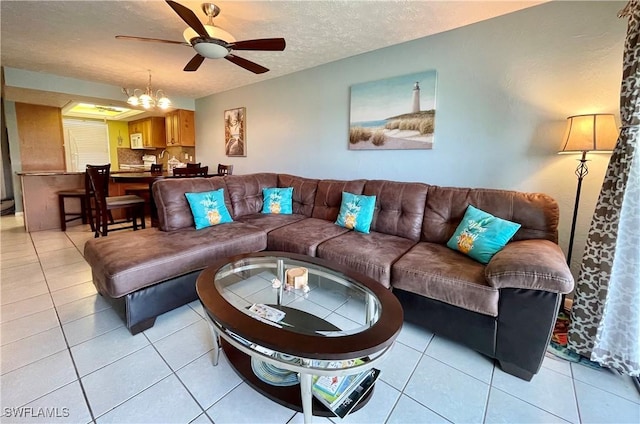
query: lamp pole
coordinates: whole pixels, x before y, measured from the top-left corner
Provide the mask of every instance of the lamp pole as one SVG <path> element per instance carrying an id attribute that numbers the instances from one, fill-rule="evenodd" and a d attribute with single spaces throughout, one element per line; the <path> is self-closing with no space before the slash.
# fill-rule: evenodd
<path id="1" fill-rule="evenodd" d="M 587 161 L 586 156 L 587 152 L 586 150 L 582 152 L 581 160 L 580 158 L 579 161 L 580 163 L 576 169 L 575 173 L 578 178 L 577 187 L 572 221 L 569 244 L 568 246 L 567 263 L 570 267 L 574 241 L 575 231 L 577 220 L 577 215 L 578 211 L 581 192 L 581 188 L 583 179 L 588 173 Z"/>

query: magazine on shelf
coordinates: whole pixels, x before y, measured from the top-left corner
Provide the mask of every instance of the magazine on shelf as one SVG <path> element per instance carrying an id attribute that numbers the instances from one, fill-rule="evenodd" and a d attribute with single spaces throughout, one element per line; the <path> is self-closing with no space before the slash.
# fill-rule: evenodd
<path id="1" fill-rule="evenodd" d="M 373 368 L 372 369 L 351 375 L 339 376 L 314 376 L 312 387 L 313 394 L 320 402 L 337 416 L 343 418 L 352 411 L 357 404 L 369 391 L 379 376 L 380 370 Z M 332 368 L 331 363 L 326 368 Z M 358 360 L 361 364 L 364 361 Z"/>

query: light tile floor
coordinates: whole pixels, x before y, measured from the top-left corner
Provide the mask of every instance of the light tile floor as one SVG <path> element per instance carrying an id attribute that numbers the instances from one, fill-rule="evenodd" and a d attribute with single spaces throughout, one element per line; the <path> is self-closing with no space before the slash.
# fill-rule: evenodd
<path id="1" fill-rule="evenodd" d="M 217 368 L 211 365 L 211 337 L 199 302 L 194 302 L 160 316 L 154 328 L 132 337 L 115 313 L 94 289 L 89 268 L 82 256 L 83 245 L 92 235 L 85 226 L 70 227 L 67 232 L 53 231 L 26 233 L 21 218 L 6 216 L 0 218 L 1 258 L 1 422 L 139 423 L 144 422 L 213 423 L 302 423 L 302 415 L 277 404 L 255 392 L 238 378 L 223 356 Z M 366 407 L 342 420 L 347 423 L 558 423 L 640 423 L 640 397 L 630 378 L 602 370 L 595 370 L 550 357 L 546 358 L 541 370 L 530 383 L 504 373 L 489 359 L 466 348 L 411 325 L 405 325 L 390 357 L 384 365 L 372 399 Z M 314 417 L 314 423 L 342 422 Z M 29 417 L 15 417 L 20 413 Z"/>

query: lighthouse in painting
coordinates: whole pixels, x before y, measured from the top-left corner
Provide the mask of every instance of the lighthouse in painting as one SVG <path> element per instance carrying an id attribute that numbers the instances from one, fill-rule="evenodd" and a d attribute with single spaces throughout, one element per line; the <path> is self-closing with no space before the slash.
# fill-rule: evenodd
<path id="1" fill-rule="evenodd" d="M 412 95 L 412 113 L 416 113 L 420 111 L 420 91 L 419 82 L 415 82 Z"/>

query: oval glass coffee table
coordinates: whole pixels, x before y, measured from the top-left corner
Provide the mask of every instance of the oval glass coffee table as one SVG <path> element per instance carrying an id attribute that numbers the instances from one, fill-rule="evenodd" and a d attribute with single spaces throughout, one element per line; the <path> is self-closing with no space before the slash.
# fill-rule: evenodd
<path id="1" fill-rule="evenodd" d="M 389 290 L 368 277 L 321 259 L 283 252 L 261 252 L 232 257 L 216 263 L 204 270 L 197 279 L 196 290 L 209 318 L 214 339 L 213 364 L 217 365 L 219 350 L 223 350 L 227 358 L 238 374 L 253 388 L 277 402 L 292 409 L 303 412 L 305 423 L 311 423 L 312 415 L 333 416 L 332 412 L 311 395 L 315 375 L 335 377 L 358 374 L 372 369 L 382 361 L 389 352 L 402 326 L 403 312 L 399 302 Z M 295 275 L 299 288 L 287 287 L 287 276 Z M 371 395 L 371 391 L 356 404 L 354 410 L 365 405 Z M 283 283 L 279 288 L 274 287 L 274 278 Z"/>

